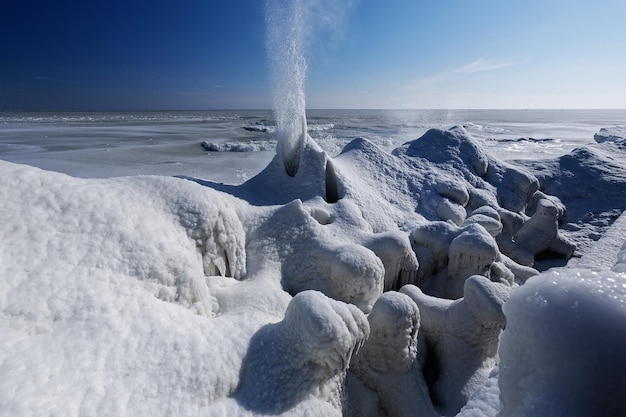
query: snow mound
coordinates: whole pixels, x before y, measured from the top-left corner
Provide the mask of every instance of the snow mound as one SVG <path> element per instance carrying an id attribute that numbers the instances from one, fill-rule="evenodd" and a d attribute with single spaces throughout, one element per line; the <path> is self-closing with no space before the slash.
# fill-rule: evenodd
<path id="1" fill-rule="evenodd" d="M 626 349 L 626 328 L 623 324 L 626 319 L 626 275 L 606 271 L 600 272 L 572 269 L 549 272 L 528 280 L 525 285 L 516 290 L 504 307 L 508 325 L 501 336 L 499 385 L 501 392 L 502 416 L 586 416 L 593 415 L 614 416 L 623 415 L 626 405 L 623 394 L 626 390 L 626 375 L 621 370 L 626 369 L 626 361 L 623 353 Z"/>

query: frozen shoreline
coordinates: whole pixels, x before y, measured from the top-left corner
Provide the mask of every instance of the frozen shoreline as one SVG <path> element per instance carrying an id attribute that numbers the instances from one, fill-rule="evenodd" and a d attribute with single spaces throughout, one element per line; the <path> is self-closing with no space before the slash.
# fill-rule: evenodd
<path id="1" fill-rule="evenodd" d="M 496 379 L 488 377 L 496 362 L 497 340 L 504 318 L 500 307 L 513 297 L 524 280 L 544 291 L 532 267 L 535 256 L 547 251 L 565 257 L 574 242 L 587 249 L 578 263 L 606 272 L 617 261 L 623 218 L 607 231 L 618 209 L 626 209 L 626 152 L 621 138 L 589 146 L 555 160 L 515 165 L 491 158 L 463 128 L 431 131 L 389 153 L 365 139 L 355 140 L 333 159 L 308 139 L 297 173 L 290 178 L 277 157 L 260 174 L 239 186 L 154 176 L 101 179 L 82 179 L 1 161 L 0 212 L 4 220 L 0 242 L 0 343 L 5 347 L 0 352 L 0 405 L 12 415 L 83 414 L 112 415 L 257 415 L 269 412 L 284 415 L 337 415 L 367 411 L 371 415 L 402 413 L 402 407 L 422 415 L 455 415 L 467 401 L 485 416 L 500 409 L 491 391 Z M 480 348 L 464 349 L 462 329 L 490 327 Z M 433 358 L 444 361 L 446 371 L 418 379 Z M 476 362 L 454 364 L 449 352 L 462 352 Z M 616 290 L 617 300 L 601 298 L 599 302 L 624 304 L 624 287 Z M 618 328 L 615 336 L 602 335 L 620 347 L 623 333 Z M 505 369 L 510 388 L 519 370 Z M 385 331 L 394 328 L 402 338 L 386 340 Z M 503 354 L 510 359 L 522 354 L 509 347 Z M 414 387 L 402 397 L 392 387 Z M 622 285 L 626 277 L 616 274 L 608 277 Z M 623 308 L 606 316 L 624 318 Z M 595 247 L 590 243 L 597 234 L 605 234 Z M 593 258 L 594 250 L 601 250 L 606 259 Z M 593 278 L 580 283 L 593 289 Z M 559 322 L 551 323 L 551 332 L 558 332 Z M 580 289 L 574 281 L 569 288 L 575 293 Z M 436 317 L 448 316 L 447 326 Z M 565 325 L 564 335 L 575 331 Z"/>

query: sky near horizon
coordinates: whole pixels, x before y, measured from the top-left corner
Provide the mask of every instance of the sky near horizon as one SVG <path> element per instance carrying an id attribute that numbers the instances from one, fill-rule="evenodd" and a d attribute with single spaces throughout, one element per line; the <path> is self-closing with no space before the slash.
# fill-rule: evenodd
<path id="1" fill-rule="evenodd" d="M 313 29 L 304 51 L 307 63 L 306 98 L 308 108 L 444 109 L 475 108 L 626 108 L 626 31 L 624 27 L 626 0 L 511 0 L 451 0 L 447 1 L 399 0 L 301 0 L 317 6 L 306 20 Z M 0 110 L 16 110 L 271 109 L 272 95 L 269 79 L 271 60 L 266 54 L 265 0 L 211 1 L 202 0 L 64 1 L 3 0 L 0 16 Z"/>

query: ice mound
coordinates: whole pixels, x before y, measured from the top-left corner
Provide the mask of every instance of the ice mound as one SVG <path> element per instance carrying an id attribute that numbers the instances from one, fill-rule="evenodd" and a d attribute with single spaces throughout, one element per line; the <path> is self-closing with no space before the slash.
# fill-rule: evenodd
<path id="1" fill-rule="evenodd" d="M 205 276 L 216 275 L 241 278 L 246 272 L 245 233 L 237 212 L 245 204 L 189 182 L 168 178 L 142 177 L 101 180 L 83 180 L 3 162 L 0 166 L 1 174 L 6 180 L 0 186 L 2 217 L 6 219 L 18 219 L 2 239 L 3 278 L 11 280 L 16 291 L 27 290 L 16 283 L 55 288 L 59 284 L 57 277 L 70 274 L 78 268 L 92 276 L 92 270 L 125 275 L 138 279 L 155 297 L 187 306 L 200 314 L 211 315 L 212 303 L 205 280 Z M 45 311 L 54 316 L 49 304 Z M 41 292 L 38 297 L 46 298 Z"/>
<path id="2" fill-rule="evenodd" d="M 534 211 L 539 200 L 544 199 L 550 201 L 557 207 L 559 220 L 563 216 L 564 206 L 558 199 L 540 190 L 540 182 L 529 170 L 499 161 L 488 156 L 479 144 L 461 127 L 454 127 L 448 130 L 431 129 L 421 137 L 394 150 L 390 155 L 362 137 L 347 145 L 341 154 L 334 159 L 340 178 L 342 174 L 343 195 L 353 200 L 361 207 L 364 216 L 375 230 L 389 230 L 399 225 L 406 230 L 423 227 L 429 221 L 443 221 L 463 227 L 473 224 L 480 224 L 496 239 L 500 251 L 504 256 L 512 258 L 519 245 L 515 243 L 514 236 Z M 534 264 L 535 256 L 546 250 L 533 247 L 529 256 L 513 259 L 529 266 Z M 536 239 L 561 242 L 565 240 L 558 231 L 556 236 L 543 236 Z M 567 258 L 572 251 L 568 248 L 552 253 Z M 543 229 L 526 227 L 532 234 L 544 234 Z M 429 268 L 428 262 L 420 262 L 428 272 Z M 418 271 L 418 280 L 426 274 Z M 527 279 L 529 271 L 522 268 Z M 370 201 L 379 201 L 373 207 Z M 516 263 L 508 259 L 509 264 Z"/>
<path id="3" fill-rule="evenodd" d="M 551 201 L 547 199 L 541 199 L 537 204 L 535 212 L 531 218 L 523 224 L 513 237 L 514 246 L 507 254 L 514 260 L 523 265 L 532 266 L 536 255 L 549 250 L 568 258 L 572 256 L 575 249 L 576 245 L 558 232 L 558 222 L 559 212 L 557 206 Z"/>
<path id="4" fill-rule="evenodd" d="M 437 416 L 435 412 L 428 393 L 428 389 L 421 373 L 421 367 L 417 360 L 417 339 L 419 327 L 419 311 L 415 303 L 406 295 L 395 292 L 387 292 L 378 299 L 368 318 L 370 326 L 370 336 L 353 360 L 350 366 L 350 377 L 348 384 L 349 415 L 360 416 L 366 415 L 381 407 L 387 416 Z M 364 397 L 376 398 L 377 406 L 369 405 L 364 407 L 362 401 Z"/>
<path id="5" fill-rule="evenodd" d="M 594 136 L 594 140 L 599 143 L 608 142 L 622 142 L 626 141 L 626 126 L 611 126 L 613 127 L 601 128 Z"/>
<path id="6" fill-rule="evenodd" d="M 310 137 L 306 136 L 297 150 L 298 160 L 297 169 L 287 172 L 285 168 L 285 162 L 278 152 L 271 162 L 262 172 L 239 187 L 233 188 L 225 191 L 245 196 L 256 204 L 284 204 L 296 199 L 306 200 L 320 196 L 330 203 L 338 201 L 344 194 L 344 187 L 334 168 L 334 163 Z"/>
<path id="7" fill-rule="evenodd" d="M 2 218 L 0 251 L 0 407 L 6 415 L 136 415 L 140 414 L 197 415 L 214 401 L 232 394 L 237 385 L 247 342 L 260 327 L 281 317 L 289 297 L 270 285 L 237 280 L 246 275 L 245 231 L 239 215 L 250 210 L 246 203 L 188 181 L 158 177 L 139 177 L 99 180 L 82 180 L 21 165 L 0 162 L 0 211 Z"/>
<path id="8" fill-rule="evenodd" d="M 411 142 L 406 146 L 395 150 L 394 155 L 404 154 L 410 157 L 427 158 L 429 162 L 437 164 L 449 164 L 464 172 L 482 177 L 487 173 L 488 163 L 488 156 L 476 143 L 469 138 L 469 134 L 461 127 L 454 127 L 446 131 L 435 129 L 430 129 L 419 139 Z"/>
<path id="9" fill-rule="evenodd" d="M 418 306 L 421 318 L 420 335 L 425 338 L 428 351 L 424 368 L 429 382 L 431 398 L 438 411 L 447 416 L 456 415 L 474 393 L 484 384 L 497 361 L 498 338 L 506 322 L 501 308 L 511 295 L 511 288 L 500 283 L 495 283 L 482 276 L 473 275 L 464 282 L 464 298 L 453 301 L 426 295 L 417 286 L 409 285 L 402 288 L 401 292 L 409 296 Z"/>
<path id="10" fill-rule="evenodd" d="M 581 252 L 585 252 L 604 232 L 622 212 L 626 206 L 626 167 L 625 144 L 619 141 L 606 141 L 602 143 L 594 143 L 578 148 L 567 154 L 553 160 L 533 161 L 517 161 L 516 163 L 530 170 L 540 181 L 542 191 L 547 194 L 558 197 L 567 208 L 567 212 L 559 222 L 562 226 L 560 230 L 568 239 L 576 242 Z"/>
<path id="11" fill-rule="evenodd" d="M 252 152 L 273 150 L 276 145 L 276 141 L 263 141 L 229 142 L 214 142 L 204 141 L 200 145 L 207 151 L 212 152 Z"/>
<path id="12" fill-rule="evenodd" d="M 626 369 L 626 328 L 623 324 L 626 319 L 626 275 L 606 271 L 600 272 L 571 269 L 545 273 L 532 279 L 515 291 L 504 307 L 508 325 L 501 336 L 499 385 L 501 392 L 501 413 L 502 417 L 543 416 L 622 416 L 626 407 L 626 377 L 622 370 Z"/>
<path id="13" fill-rule="evenodd" d="M 243 365 L 241 382 L 233 397 L 245 408 L 260 414 L 278 414 L 289 410 L 309 397 L 320 399 L 339 408 L 341 404 L 341 391 L 348 365 L 353 354 L 362 344 L 369 334 L 369 327 L 367 319 L 357 308 L 328 298 L 316 291 L 305 291 L 296 295 L 288 305 L 284 319 L 279 323 L 267 325 L 259 330 L 252 339 Z"/>

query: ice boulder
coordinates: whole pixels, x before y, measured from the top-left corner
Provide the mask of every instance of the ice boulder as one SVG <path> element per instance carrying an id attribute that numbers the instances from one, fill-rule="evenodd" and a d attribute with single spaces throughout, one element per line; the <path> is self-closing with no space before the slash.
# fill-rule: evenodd
<path id="1" fill-rule="evenodd" d="M 371 234 L 364 232 L 360 239 L 356 239 L 365 247 L 372 251 L 382 262 L 385 270 L 384 283 L 384 290 L 386 291 L 399 288 L 406 284 L 415 282 L 419 264 L 408 238 L 405 234 L 398 231 L 392 231 L 388 232 Z"/>
<path id="2" fill-rule="evenodd" d="M 502 306 L 510 296 L 511 288 L 500 283 L 495 283 L 482 276 L 472 276 L 464 283 L 464 297 L 453 301 L 425 295 L 417 286 L 409 285 L 402 288 L 401 292 L 409 296 L 418 306 L 421 318 L 420 336 L 425 337 L 428 352 L 424 367 L 433 402 L 438 411 L 447 416 L 454 415 L 464 406 L 473 393 L 481 387 L 488 377 L 497 360 L 498 338 L 506 322 L 502 310 Z"/>
<path id="3" fill-rule="evenodd" d="M 458 227 L 450 222 L 431 222 L 414 228 L 412 235 L 415 251 L 420 261 L 420 265 L 415 283 L 431 295 L 452 299 L 462 298 L 465 280 L 472 275 L 481 275 L 506 284 L 512 284 L 515 274 L 509 267 L 515 267 L 515 263 L 501 254 L 495 240 L 480 223 L 470 222 L 463 227 Z"/>
<path id="4" fill-rule="evenodd" d="M 360 244 L 361 239 L 338 238 L 333 224 L 322 225 L 318 221 L 319 217 L 330 218 L 330 212 L 327 216 L 315 211 L 316 219 L 300 200 L 295 200 L 283 206 L 270 208 L 267 217 L 263 218 L 250 234 L 248 249 L 254 258 L 250 261 L 265 268 L 280 269 L 278 279 L 283 289 L 293 295 L 306 290 L 317 290 L 332 298 L 357 305 L 365 312 L 369 312 L 372 306 L 383 290 L 385 278 L 385 266 L 375 252 Z M 371 241 L 373 245 L 380 249 L 378 245 Z"/>
<path id="5" fill-rule="evenodd" d="M 531 218 L 523 224 L 513 237 L 515 248 L 506 254 L 520 264 L 532 266 L 536 255 L 548 250 L 567 258 L 571 257 L 577 246 L 558 231 L 558 223 L 559 209 L 550 199 L 541 199 L 537 203 L 535 212 Z"/>
<path id="6" fill-rule="evenodd" d="M 623 416 L 626 412 L 626 355 L 626 274 L 571 269 L 548 272 L 528 280 L 525 285 L 517 289 L 504 307 L 507 325 L 501 337 L 499 383 L 501 394 L 501 417 L 608 416 Z"/>
<path id="7" fill-rule="evenodd" d="M 497 210 L 489 206 L 481 206 L 471 212 L 470 216 L 466 218 L 462 226 L 466 226 L 475 223 L 481 225 L 488 233 L 494 237 L 497 237 L 503 230 L 502 220 Z"/>
<path id="8" fill-rule="evenodd" d="M 465 280 L 473 275 L 480 275 L 489 277 L 492 265 L 498 259 L 499 251 L 496 242 L 487 232 L 483 227 L 476 225 L 470 225 L 451 242 L 449 249 L 449 262 L 447 272 L 447 278 L 445 284 L 444 297 L 450 299 L 455 299 L 463 297 L 463 292 Z"/>
<path id="9" fill-rule="evenodd" d="M 626 141 L 626 126 L 611 126 L 613 127 L 601 128 L 600 131 L 594 134 L 594 139 L 597 143 L 610 142 L 622 142 Z"/>
<path id="10" fill-rule="evenodd" d="M 419 311 L 415 303 L 406 295 L 392 291 L 384 294 L 377 300 L 368 319 L 370 326 L 370 336 L 360 351 L 353 358 L 350 368 L 350 373 L 354 378 L 348 380 L 349 415 L 361 416 L 369 411 L 364 409 L 361 398 L 373 396 L 377 398 L 378 404 L 386 416 L 436 416 L 417 358 L 417 339 L 420 319 Z"/>
<path id="11" fill-rule="evenodd" d="M 354 306 L 333 300 L 316 291 L 305 291 L 296 295 L 289 304 L 282 321 L 262 327 L 251 340 L 243 365 L 240 383 L 234 395 L 235 399 L 246 409 L 259 414 L 278 414 L 290 410 L 301 402 L 311 398 L 321 399 L 341 409 L 341 393 L 347 369 L 353 353 L 357 351 L 369 334 L 370 328 L 365 315 Z"/>
<path id="12" fill-rule="evenodd" d="M 497 188 L 497 196 L 498 202 L 501 207 L 514 212 L 520 212 L 524 211 L 534 195 L 539 189 L 539 182 L 537 178 L 525 170 L 506 163 L 501 161 L 492 160 L 489 167 L 489 173 L 486 178 L 488 182 Z"/>

